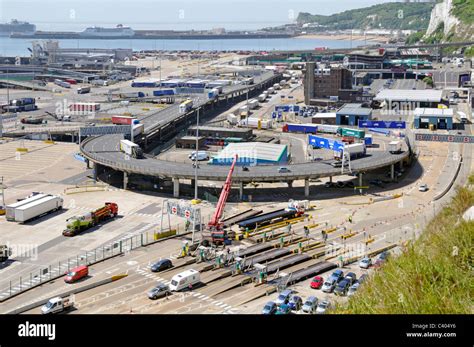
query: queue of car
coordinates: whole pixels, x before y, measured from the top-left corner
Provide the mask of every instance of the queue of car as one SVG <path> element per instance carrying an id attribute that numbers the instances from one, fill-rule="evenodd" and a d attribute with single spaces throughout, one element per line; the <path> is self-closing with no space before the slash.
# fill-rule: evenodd
<path id="1" fill-rule="evenodd" d="M 331 306 L 330 300 L 320 300 L 315 296 L 309 296 L 305 301 L 291 289 L 286 289 L 279 294 L 276 300 L 267 302 L 262 310 L 262 314 L 287 314 L 300 311 L 310 314 L 321 314 L 326 312 Z M 362 274 L 358 279 L 354 272 L 348 272 L 344 275 L 344 271 L 340 269 L 336 269 L 330 276 L 325 279 L 321 276 L 316 276 L 311 279 L 310 284 L 310 288 L 321 291 L 325 293 L 333 293 L 338 296 L 351 296 L 355 294 L 368 277 L 368 274 Z M 360 268 L 366 270 L 372 267 L 376 268 L 381 266 L 389 259 L 390 255 L 389 251 L 384 251 L 378 257 L 374 264 L 371 257 L 365 257 L 360 260 L 358 264 Z"/>

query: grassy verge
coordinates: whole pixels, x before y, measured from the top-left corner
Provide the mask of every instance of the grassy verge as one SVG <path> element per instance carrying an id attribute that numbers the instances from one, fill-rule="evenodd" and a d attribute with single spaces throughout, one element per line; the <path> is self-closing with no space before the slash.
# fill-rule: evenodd
<path id="1" fill-rule="evenodd" d="M 373 274 L 354 296 L 352 296 L 347 304 L 336 306 L 334 313 L 363 314 L 435 314 L 474 313 L 473 245 L 474 233 L 474 222 L 465 222 L 462 218 L 463 213 L 470 207 L 474 205 L 474 186 L 462 187 L 457 189 L 457 193 L 448 206 L 441 211 L 426 227 L 419 239 L 407 245 L 402 254 L 389 260 L 382 269 Z M 474 174 L 468 181 L 474 184 Z"/>

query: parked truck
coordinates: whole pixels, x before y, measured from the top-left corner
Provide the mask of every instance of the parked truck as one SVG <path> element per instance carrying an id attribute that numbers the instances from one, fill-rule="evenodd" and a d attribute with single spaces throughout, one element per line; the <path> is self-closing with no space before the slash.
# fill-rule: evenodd
<path id="1" fill-rule="evenodd" d="M 8 258 L 12 255 L 12 251 L 10 247 L 7 246 L 9 245 L 0 245 L 0 262 L 4 262 L 4 261 L 8 260 Z"/>
<path id="2" fill-rule="evenodd" d="M 111 202 L 106 202 L 104 206 L 98 209 L 79 216 L 75 216 L 70 218 L 66 220 L 67 228 L 61 233 L 65 236 L 73 236 L 77 235 L 83 231 L 95 226 L 102 221 L 117 217 L 118 211 L 118 204 Z"/>
<path id="3" fill-rule="evenodd" d="M 391 141 L 389 144 L 388 148 L 390 153 L 395 154 L 400 153 L 402 149 L 402 146 L 401 141 Z"/>
<path id="4" fill-rule="evenodd" d="M 24 199 L 21 199 L 14 203 L 6 206 L 6 220 L 9 221 L 15 221 L 15 209 L 32 202 L 43 198 L 47 196 L 47 194 L 40 193 L 38 194 L 33 194 L 29 196 Z"/>
<path id="5" fill-rule="evenodd" d="M 74 296 L 72 295 L 70 296 L 65 298 L 57 297 L 51 298 L 46 304 L 42 306 L 41 310 L 42 314 L 53 314 L 62 312 L 67 311 L 73 308 L 74 306 Z"/>
<path id="6" fill-rule="evenodd" d="M 84 86 L 77 89 L 77 91 L 78 94 L 83 94 L 90 93 L 91 89 L 91 87 L 89 86 Z"/>
<path id="7" fill-rule="evenodd" d="M 120 150 L 126 154 L 133 158 L 139 159 L 143 158 L 143 152 L 139 145 L 136 144 L 128 140 L 120 140 Z"/>
<path id="8" fill-rule="evenodd" d="M 63 205 L 63 200 L 60 196 L 48 195 L 44 197 L 18 207 L 14 211 L 14 222 L 24 223 L 35 218 L 57 211 L 62 209 Z"/>

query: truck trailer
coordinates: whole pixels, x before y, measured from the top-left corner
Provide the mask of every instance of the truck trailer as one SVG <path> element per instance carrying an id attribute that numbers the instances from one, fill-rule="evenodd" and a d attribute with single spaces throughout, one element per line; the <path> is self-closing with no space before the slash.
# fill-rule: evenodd
<path id="1" fill-rule="evenodd" d="M 65 236 L 73 236 L 77 235 L 83 231 L 95 226 L 102 221 L 108 220 L 116 217 L 118 213 L 118 204 L 111 202 L 106 202 L 104 206 L 98 209 L 79 216 L 75 216 L 70 218 L 66 220 L 67 228 L 61 233 Z"/>
<path id="2" fill-rule="evenodd" d="M 389 147 L 389 152 L 393 154 L 397 154 L 401 152 L 402 148 L 402 146 L 401 141 L 391 141 L 389 144 L 388 149 Z"/>
<path id="3" fill-rule="evenodd" d="M 143 158 L 143 152 L 139 145 L 136 144 L 128 140 L 120 140 L 120 150 L 129 156 L 136 159 L 140 159 Z"/>
<path id="4" fill-rule="evenodd" d="M 344 147 L 344 151 L 350 155 L 351 159 L 354 158 L 364 156 L 366 153 L 366 147 L 364 143 L 356 143 L 354 144 L 345 145 Z M 334 151 L 334 158 L 338 160 L 342 159 L 342 151 L 336 150 L 338 151 Z"/>
<path id="5" fill-rule="evenodd" d="M 47 194 L 39 193 L 41 194 L 35 194 L 19 201 L 17 202 L 6 206 L 6 220 L 9 221 L 15 221 L 15 209 L 28 204 L 32 202 L 43 198 L 47 196 Z"/>
<path id="6" fill-rule="evenodd" d="M 42 198 L 33 201 L 15 208 L 14 213 L 14 222 L 24 223 L 35 218 L 51 213 L 55 211 L 61 210 L 63 206 L 63 200 L 60 196 L 47 195 Z"/>

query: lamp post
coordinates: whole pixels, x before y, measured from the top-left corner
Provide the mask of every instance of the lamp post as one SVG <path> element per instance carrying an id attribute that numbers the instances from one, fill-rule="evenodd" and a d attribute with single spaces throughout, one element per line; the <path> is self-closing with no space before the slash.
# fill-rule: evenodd
<path id="1" fill-rule="evenodd" d="M 198 198 L 198 161 L 199 141 L 199 118 L 200 108 L 198 108 L 197 111 L 196 131 L 196 142 L 195 161 L 195 194 L 194 199 L 197 200 Z"/>

